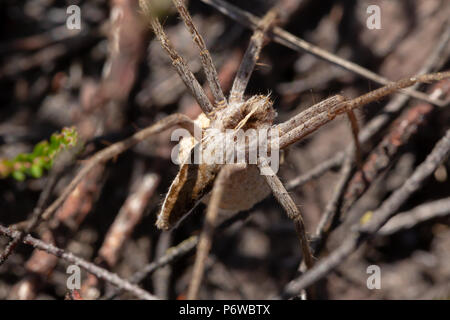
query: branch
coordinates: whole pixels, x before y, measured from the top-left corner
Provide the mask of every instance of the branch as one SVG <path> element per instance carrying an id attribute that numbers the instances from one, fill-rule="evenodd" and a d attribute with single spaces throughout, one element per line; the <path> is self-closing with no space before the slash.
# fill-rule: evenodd
<path id="1" fill-rule="evenodd" d="M 104 280 L 114 285 L 123 290 L 126 290 L 132 293 L 139 298 L 147 300 L 154 300 L 158 298 L 139 287 L 121 278 L 116 274 L 108 271 L 96 265 L 76 256 L 69 252 L 65 252 L 64 250 L 42 241 L 34 238 L 28 235 L 23 240 L 23 242 L 32 246 L 37 249 L 42 250 L 57 257 L 61 258 L 69 262 L 77 265 L 99 278 Z M 11 230 L 1 225 L 0 226 L 0 233 L 14 239 L 20 237 L 20 232 Z"/>
<path id="2" fill-rule="evenodd" d="M 311 269 L 298 278 L 289 283 L 282 295 L 285 297 L 296 295 L 302 290 L 320 280 L 341 263 L 365 241 L 377 233 L 380 228 L 391 218 L 405 201 L 423 185 L 425 179 L 431 175 L 437 168 L 450 154 L 450 129 L 443 138 L 439 141 L 423 163 L 419 165 L 409 179 L 383 203 L 379 209 L 372 213 L 367 213 L 369 218 L 365 224 L 356 226 L 356 230 L 350 234 L 336 250 L 318 263 Z"/>
<path id="3" fill-rule="evenodd" d="M 147 265 L 133 275 L 129 280 L 130 283 L 135 284 L 139 283 L 145 279 L 149 275 L 159 268 L 169 264 L 180 257 L 192 251 L 197 245 L 199 240 L 198 236 L 193 236 L 183 241 L 176 246 L 169 248 L 164 255 L 157 260 Z M 119 295 L 122 290 L 117 289 L 104 296 L 103 300 L 109 300 L 113 299 Z"/>
<path id="4" fill-rule="evenodd" d="M 400 213 L 396 215 L 392 218 L 379 230 L 377 234 L 384 236 L 390 235 L 404 229 L 408 229 L 412 228 L 418 224 L 422 223 L 426 221 L 440 217 L 443 217 L 450 214 L 450 197 L 442 199 L 420 205 L 408 211 Z"/>
<path id="5" fill-rule="evenodd" d="M 4 251 L 0 256 L 0 267 L 14 251 L 18 244 L 24 240 L 25 236 L 33 231 L 42 220 L 43 211 L 49 200 L 55 186 L 59 178 L 66 168 L 73 163 L 80 148 L 80 147 L 75 148 L 62 151 L 54 160 L 54 164 L 51 170 L 47 181 L 42 192 L 40 194 L 37 204 L 28 220 L 24 221 L 25 225 L 23 232 L 19 232 L 19 236 L 11 240 L 6 247 Z"/>
<path id="6" fill-rule="evenodd" d="M 45 211 L 42 215 L 43 220 L 48 220 L 55 211 L 58 208 L 81 181 L 97 164 L 103 163 L 117 156 L 128 149 L 152 135 L 159 133 L 175 125 L 187 126 L 187 129 L 192 132 L 195 125 L 191 119 L 184 115 L 180 114 L 174 114 L 159 121 L 151 126 L 136 133 L 131 137 L 116 143 L 98 152 L 85 161 L 86 163 L 62 193 Z"/>
<path id="7" fill-rule="evenodd" d="M 375 73 L 352 62 L 346 60 L 335 55 L 289 33 L 281 28 L 275 26 L 268 35 L 272 37 L 274 41 L 279 43 L 296 51 L 302 50 L 324 60 L 350 71 L 363 77 L 369 79 L 382 85 L 389 85 L 391 81 Z M 227 16 L 253 30 L 257 29 L 262 20 L 252 14 L 221 0 L 201 0 L 201 1 L 214 7 Z M 412 97 L 420 99 L 439 106 L 444 106 L 445 102 L 440 100 L 436 100 L 421 92 L 409 89 L 403 89 L 402 92 L 407 94 Z M 446 42 L 450 37 L 450 33 L 447 29 L 446 36 Z"/>

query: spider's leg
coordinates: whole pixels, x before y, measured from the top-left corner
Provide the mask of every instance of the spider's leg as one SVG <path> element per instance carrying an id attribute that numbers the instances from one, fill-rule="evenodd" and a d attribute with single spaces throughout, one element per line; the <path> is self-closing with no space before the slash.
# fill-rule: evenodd
<path id="1" fill-rule="evenodd" d="M 312 267 L 314 263 L 314 259 L 312 253 L 308 240 L 304 223 L 302 216 L 298 208 L 278 177 L 273 171 L 265 158 L 259 158 L 258 164 L 260 171 L 264 170 L 267 173 L 272 173 L 264 176 L 275 197 L 287 212 L 288 217 L 294 221 L 295 228 L 300 241 L 304 261 L 308 269 Z"/>
<path id="2" fill-rule="evenodd" d="M 296 128 L 301 124 L 326 111 L 330 110 L 332 106 L 336 105 L 345 101 L 346 101 L 346 98 L 340 95 L 335 95 L 320 102 L 312 106 L 301 112 L 295 116 L 284 122 L 277 125 L 276 127 L 279 131 L 281 136 Z"/>
<path id="3" fill-rule="evenodd" d="M 219 205 L 224 191 L 225 183 L 233 171 L 242 169 L 242 165 L 236 164 L 226 165 L 222 167 L 216 179 L 211 193 L 211 197 L 208 206 L 204 224 L 200 235 L 197 247 L 197 251 L 192 276 L 187 295 L 188 300 L 193 300 L 197 298 L 204 272 L 205 265 L 212 243 L 212 238 L 219 209 Z"/>
<path id="4" fill-rule="evenodd" d="M 264 43 L 264 35 L 273 24 L 277 16 L 277 13 L 275 9 L 271 9 L 263 18 L 259 26 L 254 32 L 250 40 L 249 46 L 247 48 L 239 68 L 232 87 L 230 95 L 230 103 L 241 102 L 250 77 L 259 58 L 260 53 Z"/>
<path id="5" fill-rule="evenodd" d="M 349 119 L 351 125 L 352 131 L 352 136 L 355 149 L 355 157 L 356 163 L 359 169 L 363 172 L 362 167 L 363 166 L 362 159 L 362 149 L 358 138 L 359 132 L 359 127 L 357 119 L 355 114 L 353 110 L 348 110 L 347 112 L 347 116 Z"/>
<path id="6" fill-rule="evenodd" d="M 280 131 L 279 148 L 284 148 L 302 139 L 325 124 L 333 120 L 337 115 L 342 114 L 370 103 L 381 99 L 390 94 L 394 93 L 398 90 L 414 85 L 416 83 L 420 83 L 434 81 L 438 81 L 450 77 L 450 71 L 445 72 L 422 75 L 414 77 L 403 79 L 365 94 L 359 97 L 347 101 L 345 97 L 339 96 L 341 98 L 332 100 L 335 97 L 325 100 L 326 104 L 317 104 L 309 109 L 317 108 L 317 112 L 310 111 L 306 119 L 301 118 L 302 113 L 292 119 L 280 124 L 276 126 Z"/>
<path id="7" fill-rule="evenodd" d="M 169 40 L 163 29 L 163 28 L 156 16 L 155 17 L 149 0 L 139 0 L 139 4 L 146 17 L 150 22 L 156 36 L 165 50 L 168 54 L 176 70 L 185 84 L 189 89 L 199 104 L 204 113 L 207 115 L 214 109 L 211 103 L 197 80 L 182 57 L 177 52 Z"/>
<path id="8" fill-rule="evenodd" d="M 209 86 L 214 97 L 216 107 L 217 106 L 222 105 L 226 105 L 227 101 L 222 91 L 219 81 L 217 71 L 214 65 L 210 54 L 208 50 L 202 37 L 195 26 L 191 17 L 182 0 L 172 0 L 177 9 L 185 24 L 192 36 L 195 43 L 200 51 L 201 62 L 209 84 Z"/>

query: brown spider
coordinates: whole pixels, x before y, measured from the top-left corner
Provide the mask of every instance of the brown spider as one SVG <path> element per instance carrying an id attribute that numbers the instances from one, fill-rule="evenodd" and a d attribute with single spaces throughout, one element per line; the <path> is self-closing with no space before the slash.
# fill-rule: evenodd
<path id="1" fill-rule="evenodd" d="M 210 129 L 226 130 L 239 128 L 274 129 L 279 133 L 279 149 L 282 150 L 313 132 L 340 114 L 347 113 L 352 123 L 353 131 L 357 132 L 356 122 L 352 110 L 377 100 L 391 93 L 419 82 L 437 80 L 450 76 L 450 72 L 419 76 L 398 81 L 354 99 L 348 99 L 340 95 L 333 96 L 307 109 L 284 123 L 274 125 L 276 114 L 269 96 L 256 95 L 244 100 L 245 90 L 262 48 L 265 34 L 273 25 L 277 15 L 275 10 L 269 10 L 253 34 L 236 76 L 228 100 L 222 91 L 211 57 L 182 0 L 172 0 L 200 52 L 201 62 L 214 98 L 214 103 L 211 102 L 181 56 L 177 53 L 167 37 L 159 21 L 152 13 L 151 1 L 139 0 L 140 7 L 150 22 L 156 36 L 170 58 L 176 70 L 199 104 L 203 112 L 193 123 L 181 115 L 173 115 L 154 125 L 151 133 L 155 133 L 174 125 L 189 124 L 190 131 L 199 126 L 203 132 L 202 138 L 196 137 L 181 142 L 182 159 L 179 172 L 173 181 L 164 201 L 156 223 L 158 228 L 168 230 L 174 226 L 203 198 L 210 192 L 205 223 L 199 239 L 192 280 L 188 292 L 188 299 L 196 299 L 204 270 L 205 261 L 210 250 L 213 231 L 219 211 L 235 212 L 248 209 L 266 197 L 271 191 L 293 221 L 299 238 L 306 267 L 311 268 L 314 262 L 302 217 L 299 210 L 281 182 L 269 165 L 268 158 L 258 157 L 257 164 L 212 164 L 208 163 L 192 164 L 184 161 L 199 145 L 204 144 L 203 150 L 215 151 L 219 148 L 214 145 Z M 358 139 L 354 132 L 356 149 L 358 152 Z M 270 174 L 261 175 L 261 169 Z"/>

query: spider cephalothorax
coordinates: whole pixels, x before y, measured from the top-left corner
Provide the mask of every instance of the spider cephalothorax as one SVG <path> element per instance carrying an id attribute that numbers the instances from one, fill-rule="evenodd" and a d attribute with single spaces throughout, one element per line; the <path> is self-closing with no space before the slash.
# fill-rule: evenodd
<path id="1" fill-rule="evenodd" d="M 179 156 L 180 170 L 170 187 L 157 221 L 158 228 L 167 230 L 174 226 L 184 216 L 210 191 L 215 178 L 221 167 L 226 161 L 226 132 L 234 133 L 242 129 L 244 133 L 248 129 L 265 130 L 270 129 L 276 116 L 270 96 L 256 95 L 243 102 L 238 102 L 231 105 L 224 105 L 214 110 L 208 117 L 203 113 L 194 121 L 202 131 L 201 138 L 192 136 L 183 138 L 180 142 Z M 234 171 L 226 182 L 224 196 L 220 202 L 219 207 L 223 213 L 232 213 L 249 209 L 266 197 L 270 192 L 270 188 L 266 184 L 255 163 L 253 163 Z M 196 151 L 201 153 L 202 159 L 198 164 L 193 161 L 193 155 Z M 222 156 L 222 161 L 216 161 L 218 153 Z M 248 147 L 249 141 L 245 139 L 244 144 Z M 201 148 L 200 152 L 194 148 Z M 206 196 L 205 202 L 209 201 Z"/>
<path id="2" fill-rule="evenodd" d="M 276 112 L 273 107 L 273 103 L 270 99 L 270 96 L 260 95 L 255 95 L 242 102 L 237 102 L 222 106 L 214 110 L 211 115 L 212 121 L 212 127 L 220 129 L 235 129 L 240 128 L 245 130 L 250 128 L 259 129 L 271 126 L 276 116 Z"/>

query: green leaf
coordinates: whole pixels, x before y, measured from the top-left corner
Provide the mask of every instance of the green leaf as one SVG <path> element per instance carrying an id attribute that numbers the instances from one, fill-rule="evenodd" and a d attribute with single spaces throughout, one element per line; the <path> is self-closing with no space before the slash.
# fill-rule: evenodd
<path id="1" fill-rule="evenodd" d="M 5 178 L 10 176 L 19 181 L 23 181 L 27 175 L 36 178 L 41 178 L 45 170 L 50 170 L 53 164 L 55 158 L 61 151 L 75 146 L 80 142 L 78 139 L 78 135 L 74 127 L 69 128 L 63 128 L 61 132 L 52 134 L 49 141 L 41 141 L 34 147 L 32 153 L 23 153 L 19 154 L 12 160 L 4 159 L 0 159 L 0 178 Z"/>
<path id="2" fill-rule="evenodd" d="M 42 177 L 43 173 L 43 168 L 37 165 L 32 165 L 30 170 L 31 176 L 35 178 L 39 178 Z"/>
<path id="3" fill-rule="evenodd" d="M 12 176 L 15 180 L 22 181 L 24 181 L 26 177 L 24 173 L 20 171 L 13 171 Z"/>

